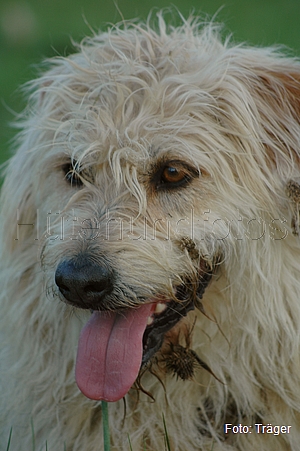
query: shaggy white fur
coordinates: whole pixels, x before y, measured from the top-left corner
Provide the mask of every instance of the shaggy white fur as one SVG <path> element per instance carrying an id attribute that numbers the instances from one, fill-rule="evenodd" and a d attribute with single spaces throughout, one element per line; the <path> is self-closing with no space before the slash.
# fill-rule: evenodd
<path id="1" fill-rule="evenodd" d="M 84 40 L 75 55 L 52 59 L 45 74 L 30 84 L 31 94 L 17 141 L 17 150 L 7 166 L 2 194 L 0 296 L 1 369 L 0 450 L 6 450 L 9 432 L 12 427 L 11 451 L 33 450 L 32 427 L 36 450 L 63 451 L 94 451 L 102 449 L 101 401 L 87 399 L 75 384 L 74 368 L 80 331 L 91 315 L 89 309 L 123 310 L 125 320 L 130 312 L 134 315 L 140 305 L 164 306 L 181 304 L 178 287 L 188 292 L 188 302 L 196 305 L 170 331 L 166 331 L 163 345 L 143 368 L 140 384 L 156 401 L 135 385 L 124 398 L 109 404 L 112 450 L 130 450 L 128 435 L 133 450 L 165 450 L 164 416 L 172 451 L 284 451 L 299 451 L 300 435 L 300 246 L 298 233 L 300 154 L 300 62 L 273 48 L 252 48 L 220 40 L 218 27 L 190 19 L 177 28 L 167 27 L 162 14 L 158 14 L 157 25 L 126 23 Z M 113 291 L 95 305 L 73 305 L 57 275 L 60 263 L 80 258 L 95 266 L 101 264 L 113 274 Z M 125 373 L 134 351 L 122 344 Z M 211 279 L 202 300 L 200 291 L 207 271 Z M 115 380 L 108 383 L 120 390 Z M 117 378 L 122 376 L 117 362 Z"/>

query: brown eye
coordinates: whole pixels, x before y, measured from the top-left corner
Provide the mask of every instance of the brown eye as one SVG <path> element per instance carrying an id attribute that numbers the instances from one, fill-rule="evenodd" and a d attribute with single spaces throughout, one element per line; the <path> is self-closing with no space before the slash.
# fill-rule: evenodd
<path id="1" fill-rule="evenodd" d="M 186 187 L 194 178 L 199 177 L 199 170 L 191 165 L 184 161 L 176 160 L 171 160 L 169 161 L 165 161 L 161 164 L 156 167 L 152 174 L 151 180 L 156 190 L 168 191 L 173 190 L 181 189 Z"/>
<path id="2" fill-rule="evenodd" d="M 168 166 L 166 167 L 165 167 L 162 173 L 161 181 L 164 183 L 174 183 L 176 184 L 187 180 L 187 175 L 186 171 L 181 168 L 177 168 L 172 166 Z"/>

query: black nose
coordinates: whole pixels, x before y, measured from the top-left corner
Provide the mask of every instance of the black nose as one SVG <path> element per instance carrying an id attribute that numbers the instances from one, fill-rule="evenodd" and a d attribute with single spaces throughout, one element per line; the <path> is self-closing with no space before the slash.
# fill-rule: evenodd
<path id="1" fill-rule="evenodd" d="M 62 261 L 57 267 L 55 275 L 55 281 L 61 293 L 67 301 L 73 305 L 82 308 L 97 309 L 101 309 L 101 303 L 105 297 L 113 291 L 114 279 L 113 274 L 109 267 L 105 265 L 100 265 L 87 260 L 80 261 L 73 259 Z"/>

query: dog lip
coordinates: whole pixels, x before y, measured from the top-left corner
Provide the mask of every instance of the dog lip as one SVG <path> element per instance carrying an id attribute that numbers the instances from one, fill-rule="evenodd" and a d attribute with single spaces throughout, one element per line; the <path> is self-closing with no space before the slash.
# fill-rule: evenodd
<path id="1" fill-rule="evenodd" d="M 187 282 L 174 289 L 176 300 L 163 300 L 166 307 L 161 313 L 155 314 L 155 308 L 151 316 L 153 319 L 146 328 L 143 337 L 143 348 L 142 367 L 146 364 L 162 346 L 165 334 L 171 329 L 184 317 L 188 314 L 188 312 L 195 309 L 195 302 L 198 308 L 199 307 L 197 303 L 202 298 L 206 288 L 211 281 L 212 273 L 213 272 L 206 264 L 204 260 L 201 260 L 201 269 L 199 276 L 198 286 L 193 289 L 193 284 Z M 163 299 L 159 295 L 157 304 Z"/>
<path id="2" fill-rule="evenodd" d="M 146 364 L 161 347 L 166 333 L 167 332 L 190 311 L 195 308 L 194 301 L 185 301 L 179 302 L 174 300 L 165 301 L 166 308 L 161 313 L 155 314 L 150 317 L 154 319 L 146 328 L 143 337 L 143 349 L 142 366 Z"/>

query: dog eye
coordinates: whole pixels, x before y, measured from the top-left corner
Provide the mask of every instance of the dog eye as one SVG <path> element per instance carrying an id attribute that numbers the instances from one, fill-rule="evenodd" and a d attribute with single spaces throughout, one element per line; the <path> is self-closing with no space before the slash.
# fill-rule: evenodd
<path id="1" fill-rule="evenodd" d="M 76 165 L 76 162 L 75 164 L 70 162 L 70 163 L 65 164 L 62 169 L 64 173 L 66 181 L 72 186 L 80 187 L 83 186 L 83 183 L 81 178 L 78 172 L 77 173 L 75 169 Z"/>
<path id="2" fill-rule="evenodd" d="M 198 171 L 181 162 L 173 161 L 175 162 L 170 162 L 162 167 L 156 176 L 157 180 L 156 187 L 159 189 L 171 189 L 181 187 L 183 187 L 189 183 L 192 178 L 198 175 Z"/>
<path id="3" fill-rule="evenodd" d="M 161 180 L 164 183 L 174 183 L 178 184 L 187 180 L 187 176 L 186 171 L 183 170 L 183 169 L 170 166 L 166 166 L 168 167 L 165 167 L 162 173 Z"/>

